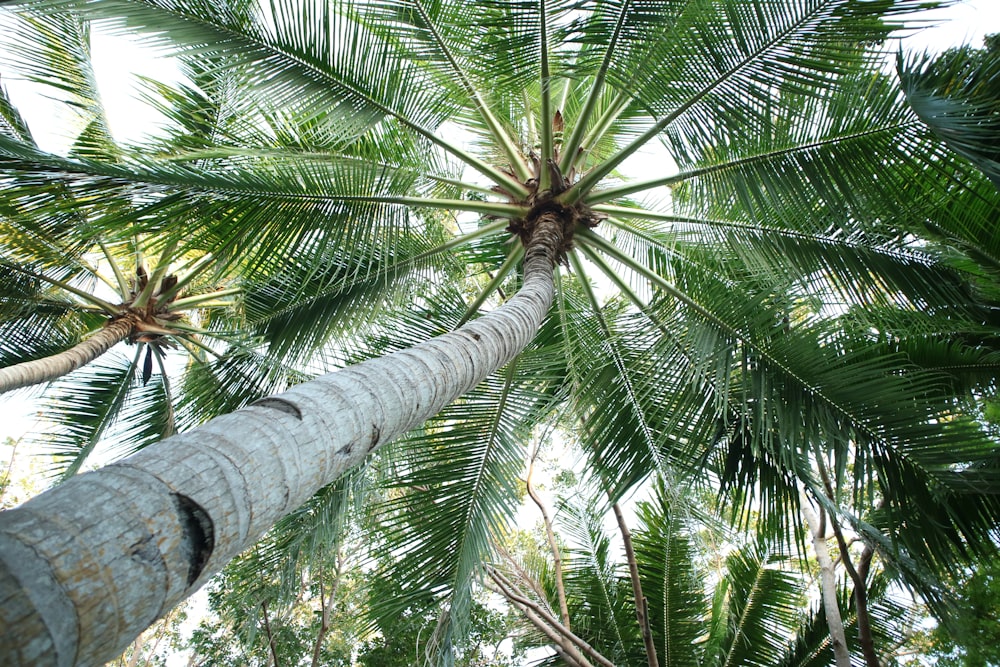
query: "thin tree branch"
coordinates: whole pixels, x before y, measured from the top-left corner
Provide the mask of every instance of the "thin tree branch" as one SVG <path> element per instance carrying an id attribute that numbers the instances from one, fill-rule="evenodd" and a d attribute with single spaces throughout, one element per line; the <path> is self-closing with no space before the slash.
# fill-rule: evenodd
<path id="1" fill-rule="evenodd" d="M 615 501 L 612 506 L 623 539 L 635 601 L 636 616 L 642 635 L 649 667 L 658 667 L 658 663 L 655 644 L 650 626 L 648 612 L 648 602 L 642 591 L 637 562 L 632 542 L 631 535 L 619 504 Z"/>
<path id="2" fill-rule="evenodd" d="M 554 614 L 546 595 L 539 582 L 533 577 L 528 574 L 507 551 L 501 548 L 500 553 L 521 581 L 526 584 L 550 613 Z"/>
<path id="3" fill-rule="evenodd" d="M 563 660 L 571 667 L 594 667 L 591 663 L 562 635 L 539 616 L 530 608 L 512 599 L 510 591 L 501 584 L 495 581 L 493 585 L 486 584 L 488 588 L 506 599 L 520 611 L 533 627 L 546 636 L 552 643 L 552 647 Z"/>
<path id="4" fill-rule="evenodd" d="M 867 583 L 867 575 L 875 549 L 867 541 L 858 564 L 860 569 L 855 568 L 850 555 L 848 546 L 836 517 L 831 516 L 830 521 L 846 571 L 853 582 L 857 622 L 857 638 L 867 667 L 880 667 L 881 662 L 875 649 L 870 616 L 868 608 Z M 816 459 L 818 468 L 828 499 L 833 502 L 834 496 L 832 482 L 823 462 L 817 453 Z"/>
<path id="5" fill-rule="evenodd" d="M 335 558 L 334 580 L 331 584 L 329 595 L 324 592 L 323 571 L 322 567 L 319 574 L 321 613 L 321 622 L 314 645 L 311 667 L 319 667 L 322 645 L 330 626 L 330 611 L 333 606 L 335 595 L 339 587 L 342 571 L 342 550 L 338 548 Z"/>
<path id="6" fill-rule="evenodd" d="M 548 542 L 554 561 L 554 575 L 560 612 L 563 624 L 568 630 L 571 626 L 563 578 L 561 552 L 555 536 L 552 522 L 546 507 L 534 489 L 531 481 L 533 476 L 534 466 L 538 451 L 537 447 L 530 461 L 526 479 L 526 488 L 529 495 L 541 512 Z"/>
<path id="7" fill-rule="evenodd" d="M 874 646 L 874 641 L 868 605 L 867 586 L 867 575 L 875 550 L 871 544 L 866 543 L 859 560 L 858 567 L 855 571 L 856 579 L 852 578 L 855 584 L 854 593 L 858 626 L 858 641 L 868 667 L 878 667 L 882 665 Z M 834 531 L 841 549 L 843 550 L 845 567 L 850 564 L 850 558 L 846 550 L 843 535 L 837 522 L 833 520 Z M 854 570 L 853 565 L 848 571 Z"/>
<path id="8" fill-rule="evenodd" d="M 267 600 L 262 601 L 263 618 L 268 641 L 274 664 L 274 667 L 280 667 L 276 649 L 276 644 L 271 629 L 267 609 Z"/>
<path id="9" fill-rule="evenodd" d="M 7 465 L 4 477 L 0 478 L 3 482 L 3 484 L 0 488 L 0 506 L 1 508 L 3 499 L 13 482 L 12 471 L 18 448 L 23 440 L 23 436 L 14 440 L 12 439 L 11 457 Z"/>
<path id="10" fill-rule="evenodd" d="M 586 642 L 561 625 L 558 620 L 538 604 L 524 596 L 520 590 L 501 573 L 494 568 L 489 568 L 489 573 L 499 593 L 518 608 L 533 626 L 547 636 L 556 646 L 582 666 L 593 667 L 592 663 L 582 654 L 581 650 L 592 657 L 605 667 L 613 667 L 612 663 L 602 656 Z"/>
<path id="11" fill-rule="evenodd" d="M 125 664 L 125 667 L 137 667 L 140 655 L 143 647 L 146 642 L 146 633 L 144 632 L 138 635 L 132 644 L 132 654 L 129 659 Z"/>
<path id="12" fill-rule="evenodd" d="M 570 641 L 599 664 L 605 667 L 615 667 L 613 663 L 603 656 L 587 642 L 562 625 L 557 619 L 536 603 L 520 594 L 516 586 L 501 573 L 494 568 L 489 568 L 488 572 L 496 584 L 500 586 L 504 596 L 511 601 L 528 607 L 549 625 Z"/>

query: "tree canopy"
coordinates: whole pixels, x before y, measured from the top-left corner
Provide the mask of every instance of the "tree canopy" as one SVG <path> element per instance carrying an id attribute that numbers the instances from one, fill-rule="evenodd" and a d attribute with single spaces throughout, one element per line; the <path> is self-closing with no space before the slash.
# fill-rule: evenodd
<path id="1" fill-rule="evenodd" d="M 798 513 L 803 497 L 874 550 L 886 570 L 941 611 L 949 601 L 944 579 L 996 552 L 998 449 L 981 415 L 995 394 L 998 243 L 994 131 L 989 46 L 979 68 L 960 57 L 902 66 L 902 85 L 883 67 L 892 35 L 925 0 L 537 0 L 272 0 L 32 0 L 13 9 L 19 72 L 58 93 L 80 116 L 79 130 L 65 155 L 41 150 L 9 96 L 0 98 L 0 259 L 12 278 L 0 284 L 0 367 L 31 361 L 71 347 L 128 314 L 139 322 L 123 339 L 139 347 L 121 361 L 104 357 L 48 385 L 52 419 L 65 427 L 50 437 L 70 475 L 109 433 L 130 452 L 345 364 L 400 350 L 457 327 L 508 301 L 524 280 L 520 263 L 541 214 L 559 216 L 565 236 L 553 305 L 537 336 L 510 363 L 418 428 L 369 458 L 373 505 L 387 557 L 383 577 L 405 583 L 372 606 L 376 618 L 399 618 L 418 603 L 444 609 L 433 642 L 446 657 L 469 628 L 475 594 L 522 499 L 525 462 L 532 440 L 557 425 L 580 448 L 579 468 L 613 504 L 654 487 L 670 489 L 668 507 L 645 506 L 641 547 L 650 547 L 655 524 L 684 511 L 685 497 L 711 489 L 734 523 L 790 548 L 800 542 Z M 93 28 L 168 52 L 185 74 L 181 83 L 147 82 L 148 101 L 165 119 L 157 134 L 134 144 L 118 143 L 109 130 L 89 58 Z M 317 513 L 318 521 L 346 503 L 336 493 Z M 320 527 L 305 521 L 301 541 Z"/>

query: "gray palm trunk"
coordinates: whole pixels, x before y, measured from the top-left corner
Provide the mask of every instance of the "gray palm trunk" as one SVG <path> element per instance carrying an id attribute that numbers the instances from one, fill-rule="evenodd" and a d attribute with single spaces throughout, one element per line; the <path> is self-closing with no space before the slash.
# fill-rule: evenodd
<path id="1" fill-rule="evenodd" d="M 62 352 L 44 358 L 0 368 L 0 394 L 16 389 L 39 384 L 57 379 L 93 361 L 131 334 L 134 323 L 129 317 L 112 320 L 93 336 Z"/>
<path id="2" fill-rule="evenodd" d="M 408 349 L 335 372 L 153 445 L 123 461 L 72 479 L 10 511 L 0 513 L 0 665 L 99 665 L 117 656 L 144 629 L 201 586 L 227 562 L 258 540 L 273 524 L 382 445 L 428 419 L 514 357 L 530 342 L 551 305 L 554 290 L 552 270 L 562 239 L 561 221 L 544 213 L 526 253 L 523 288 L 507 304 L 457 330 Z"/>

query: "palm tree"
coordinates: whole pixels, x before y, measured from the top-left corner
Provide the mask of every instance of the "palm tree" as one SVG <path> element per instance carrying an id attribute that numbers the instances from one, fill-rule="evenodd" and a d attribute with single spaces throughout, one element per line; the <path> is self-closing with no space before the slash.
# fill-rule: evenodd
<path id="1" fill-rule="evenodd" d="M 859 3 L 852 0 L 524 2 L 357 2 L 275 3 L 135 0 L 31 2 L 36 11 L 68 11 L 172 49 L 198 75 L 189 87 L 159 88 L 180 139 L 199 123 L 210 125 L 197 142 L 160 142 L 116 157 L 51 155 L 17 138 L 0 138 L 6 178 L 68 183 L 90 197 L 128 198 L 129 211 L 108 211 L 95 225 L 108 232 L 127 222 L 135 233 L 238 262 L 243 275 L 281 275 L 258 303 L 269 313 L 253 324 L 269 359 L 315 366 L 393 352 L 310 382 L 143 450 L 125 462 L 74 479 L 3 517 L 5 574 L 4 611 L 37 609 L 3 623 L 9 661 L 94 662 L 116 655 L 135 635 L 321 488 L 400 434 L 396 483 L 411 490 L 392 499 L 391 526 L 407 586 L 393 605 L 432 591 L 451 608 L 439 636 L 445 652 L 458 631 L 493 536 L 511 520 L 527 433 L 556 410 L 564 411 L 614 500 L 653 475 L 667 482 L 713 469 L 748 498 L 759 488 L 769 516 L 781 517 L 801 484 L 825 498 L 809 463 L 812 446 L 827 442 L 839 482 L 850 467 L 853 506 L 869 509 L 875 496 L 885 500 L 880 522 L 860 511 L 847 519 L 925 584 L 936 569 L 991 549 L 998 502 L 988 494 L 996 448 L 956 400 L 955 359 L 975 381 L 992 380 L 996 366 L 979 348 L 946 340 L 948 332 L 985 321 L 963 275 L 902 229 L 987 221 L 997 208 L 995 192 L 974 209 L 955 212 L 948 203 L 956 180 L 941 178 L 940 164 L 961 171 L 909 110 L 893 82 L 878 72 L 878 50 L 899 15 L 919 9 L 923 2 Z M 629 159 L 650 145 L 665 150 L 641 180 L 624 174 Z M 80 572 L 101 572 L 99 585 Z"/>
<path id="2" fill-rule="evenodd" d="M 102 438 L 125 440 L 124 454 L 210 418 L 309 377 L 257 352 L 254 335 L 243 335 L 240 327 L 263 325 L 274 313 L 260 314 L 262 300 L 285 307 L 296 303 L 279 292 L 291 273 L 260 273 L 238 278 L 233 261 L 136 232 L 132 223 L 111 231 L 91 223 L 114 210 L 121 216 L 136 215 L 136 206 L 129 197 L 90 198 L 70 180 L 48 179 L 40 197 L 37 180 L 23 173 L 9 179 L 0 239 L 0 263 L 10 276 L 0 288 L 0 393 L 35 384 L 50 383 L 42 397 L 49 429 L 39 439 L 55 455 L 64 478 L 79 471 Z M 16 24 L 17 60 L 30 80 L 66 97 L 82 128 L 70 145 L 69 156 L 102 156 L 114 160 L 124 151 L 109 132 L 90 57 L 90 31 L 77 16 L 31 14 Z M 31 130 L 5 92 L 0 90 L 0 112 L 4 134 L 37 149 Z M 134 355 L 112 354 L 89 366 L 121 341 L 136 346 Z M 195 127 L 170 139 L 191 144 L 207 129 Z M 168 353 L 180 349 L 189 362 L 167 361 Z M 181 397 L 175 395 L 169 376 L 180 375 Z M 238 398 L 226 396 L 235 375 Z"/>

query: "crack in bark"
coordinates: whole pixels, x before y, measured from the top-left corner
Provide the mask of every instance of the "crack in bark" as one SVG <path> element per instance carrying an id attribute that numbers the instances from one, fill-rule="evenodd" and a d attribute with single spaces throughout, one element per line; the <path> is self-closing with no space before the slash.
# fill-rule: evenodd
<path id="1" fill-rule="evenodd" d="M 266 397 L 250 404 L 251 406 L 277 410 L 284 413 L 291 415 L 300 421 L 304 418 L 298 406 L 286 399 L 278 397 Z"/>
<path id="2" fill-rule="evenodd" d="M 214 525 L 209 515 L 202 507 L 189 497 L 178 493 L 171 493 L 182 531 L 180 552 L 188 562 L 187 585 L 192 585 L 200 576 L 214 549 Z"/>
<path id="3" fill-rule="evenodd" d="M 159 552 L 154 543 L 154 536 L 150 533 L 129 547 L 129 554 L 134 557 L 146 563 L 155 563 L 161 559 Z"/>

